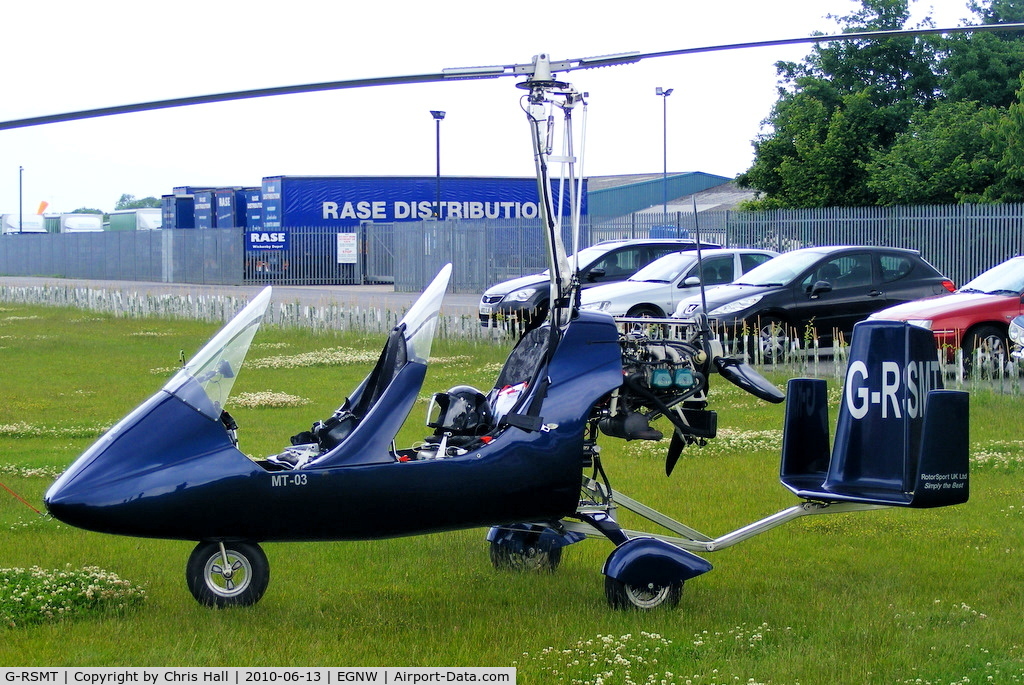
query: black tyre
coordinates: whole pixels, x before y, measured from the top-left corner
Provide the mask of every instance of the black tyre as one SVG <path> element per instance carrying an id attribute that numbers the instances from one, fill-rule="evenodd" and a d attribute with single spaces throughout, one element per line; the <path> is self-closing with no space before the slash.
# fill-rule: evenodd
<path id="1" fill-rule="evenodd" d="M 661 606 L 672 608 L 678 606 L 681 597 L 683 581 L 662 585 L 651 583 L 645 586 L 627 584 L 621 581 L 605 576 L 605 592 L 608 603 L 611 608 L 620 610 L 624 609 L 651 610 Z"/>
<path id="2" fill-rule="evenodd" d="M 788 352 L 789 336 L 786 323 L 777 317 L 766 316 L 758 319 L 754 322 L 754 329 L 755 333 L 752 337 L 753 350 L 764 363 L 780 363 L 784 361 Z"/>
<path id="3" fill-rule="evenodd" d="M 627 312 L 627 317 L 648 318 L 665 318 L 665 314 L 657 307 L 653 305 L 636 305 Z"/>
<path id="4" fill-rule="evenodd" d="M 270 579 L 269 564 L 263 551 L 257 544 L 241 542 L 224 543 L 222 547 L 218 542 L 200 542 L 190 555 L 186 571 L 186 579 L 189 589 L 197 601 L 201 604 L 218 608 L 253 605 L 260 600 L 267 588 Z"/>
<path id="5" fill-rule="evenodd" d="M 1006 332 L 995 326 L 985 325 L 970 331 L 963 337 L 961 345 L 963 352 L 963 363 L 965 375 L 972 375 L 977 369 L 979 377 L 997 377 L 1000 371 L 999 367 L 1000 363 L 1005 364 L 1009 357 L 1009 346 Z M 976 351 L 980 353 L 980 360 L 976 360 Z M 980 367 L 975 369 L 976 361 L 980 362 Z"/>
<path id="6" fill-rule="evenodd" d="M 534 546 L 525 544 L 522 551 L 516 551 L 508 545 L 493 541 L 490 544 L 490 558 L 494 567 L 501 570 L 526 571 L 539 571 L 554 572 L 559 565 L 562 557 L 562 547 L 556 547 L 546 551 Z"/>

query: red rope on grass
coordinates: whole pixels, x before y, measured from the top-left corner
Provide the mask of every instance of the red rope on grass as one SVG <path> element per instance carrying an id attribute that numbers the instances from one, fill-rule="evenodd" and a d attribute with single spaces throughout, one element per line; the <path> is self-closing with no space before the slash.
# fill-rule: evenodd
<path id="1" fill-rule="evenodd" d="M 42 515 L 42 512 L 37 509 L 33 506 L 26 500 L 20 496 L 3 483 L 0 481 L 0 487 L 2 487 L 6 490 L 17 499 L 34 511 L 37 514 Z"/>

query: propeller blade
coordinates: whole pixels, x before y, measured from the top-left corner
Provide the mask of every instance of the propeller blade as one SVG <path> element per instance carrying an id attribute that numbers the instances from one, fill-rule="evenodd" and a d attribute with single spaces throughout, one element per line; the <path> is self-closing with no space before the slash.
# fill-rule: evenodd
<path id="1" fill-rule="evenodd" d="M 314 92 L 460 80 L 519 76 L 534 77 L 539 59 L 535 58 L 531 63 L 457 68 L 447 68 L 438 73 L 387 77 L 365 78 L 298 85 L 272 87 L 185 97 L 24 118 L 0 122 L 0 131 L 123 114 L 222 102 Z M 1024 23 L 1005 23 L 946 28 L 931 28 L 857 32 L 707 46 L 646 53 L 634 52 L 605 55 L 549 62 L 546 55 L 542 55 L 544 66 L 551 70 L 547 75 L 554 73 L 635 63 L 645 59 L 752 48 L 835 41 L 880 39 L 903 36 L 1003 31 L 1024 31 Z"/>
<path id="2" fill-rule="evenodd" d="M 670 476 L 683 450 L 685 443 L 676 429 L 672 435 L 666 459 L 666 476 Z"/>

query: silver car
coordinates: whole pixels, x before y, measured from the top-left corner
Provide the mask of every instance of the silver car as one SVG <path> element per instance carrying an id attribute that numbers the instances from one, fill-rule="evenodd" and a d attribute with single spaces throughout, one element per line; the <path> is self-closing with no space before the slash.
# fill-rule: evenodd
<path id="1" fill-rule="evenodd" d="M 581 292 L 581 308 L 604 311 L 615 316 L 641 316 L 664 317 L 672 313 L 681 300 L 698 293 L 701 282 L 701 270 L 706 288 L 730 283 L 751 269 L 777 256 L 777 252 L 759 249 L 708 249 L 701 252 L 702 271 L 699 265 L 696 251 L 676 252 L 659 258 L 624 281 L 596 286 Z"/>

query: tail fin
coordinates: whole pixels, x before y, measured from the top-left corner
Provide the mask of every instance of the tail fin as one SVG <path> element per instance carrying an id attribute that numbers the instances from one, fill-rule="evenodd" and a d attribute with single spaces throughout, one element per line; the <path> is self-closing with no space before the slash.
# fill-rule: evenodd
<path id="1" fill-rule="evenodd" d="M 784 434 L 781 479 L 785 486 L 806 499 L 917 507 L 937 507 L 966 502 L 969 495 L 968 474 L 968 395 L 963 392 L 942 390 L 942 375 L 932 334 L 924 329 L 900 322 L 868 321 L 856 325 L 834 443 L 826 470 L 822 464 L 828 449 L 827 410 L 824 400 L 824 382 L 799 379 L 791 382 Z"/>

